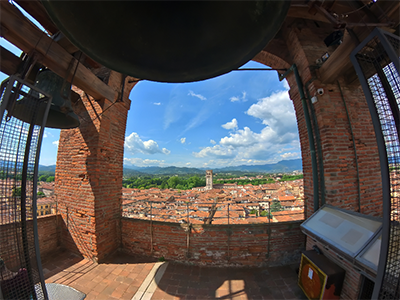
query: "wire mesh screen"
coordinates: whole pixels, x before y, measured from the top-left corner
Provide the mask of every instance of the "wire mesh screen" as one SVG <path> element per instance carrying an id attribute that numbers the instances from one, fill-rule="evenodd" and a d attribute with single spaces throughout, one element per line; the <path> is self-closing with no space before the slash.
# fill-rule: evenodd
<path id="1" fill-rule="evenodd" d="M 1 90 L 0 115 L 1 120 L 0 131 L 0 273 L 0 287 L 4 299 L 45 299 L 46 292 L 41 271 L 40 257 L 38 252 L 37 234 L 35 234 L 36 210 L 36 181 L 37 171 L 36 164 L 42 133 L 41 126 L 35 125 L 38 118 L 43 118 L 50 104 L 51 98 L 34 91 L 33 87 L 27 85 L 17 78 L 13 76 L 2 83 Z"/>
<path id="2" fill-rule="evenodd" d="M 368 278 L 364 276 L 362 278 L 362 282 L 360 291 L 359 300 L 363 300 L 372 299 L 372 295 L 374 287 L 374 282 Z"/>
<path id="3" fill-rule="evenodd" d="M 379 294 L 379 299 L 400 299 L 400 227 L 399 225 L 400 217 L 400 119 L 399 104 L 400 106 L 400 80 L 399 73 L 394 62 L 392 61 L 388 52 L 393 53 L 393 47 L 397 47 L 397 54 L 398 52 L 399 40 L 391 36 L 388 44 L 382 42 L 382 35 L 378 34 L 369 40 L 355 55 L 356 60 L 362 72 L 363 76 L 359 76 L 365 92 L 367 96 L 371 96 L 371 99 L 379 119 L 380 129 L 382 133 L 384 142 L 383 146 L 386 151 L 390 185 L 390 220 L 387 258 L 385 270 L 382 274 L 383 278 L 381 288 Z M 398 53 L 396 56 L 398 60 Z"/>

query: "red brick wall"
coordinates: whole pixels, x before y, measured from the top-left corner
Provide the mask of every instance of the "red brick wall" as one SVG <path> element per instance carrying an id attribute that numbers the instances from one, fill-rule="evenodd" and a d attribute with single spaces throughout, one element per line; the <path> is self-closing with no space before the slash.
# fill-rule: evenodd
<path id="1" fill-rule="evenodd" d="M 325 186 L 325 202 L 332 205 L 374 216 L 382 216 L 382 195 L 380 169 L 376 141 L 371 119 L 365 98 L 360 86 L 348 85 L 340 78 L 341 86 L 349 115 L 348 119 L 340 92 L 338 82 L 330 84 L 323 84 L 318 81 L 318 74 L 311 67 L 318 51 L 323 54 L 325 50 L 309 30 L 286 29 L 285 33 L 288 49 L 292 55 L 293 61 L 297 66 L 304 86 L 308 88 L 312 97 L 320 87 L 324 89 L 324 96 L 317 95 L 318 100 L 314 105 L 307 100 L 309 106 L 313 105 L 320 134 Z M 302 103 L 294 75 L 292 73 L 287 77 L 290 88 L 290 96 L 294 104 L 298 125 L 302 154 L 304 178 L 304 189 L 306 209 L 306 216 L 310 216 L 314 211 L 314 201 L 311 153 Z M 359 174 L 357 174 L 355 153 L 350 128 L 350 124 L 353 131 L 359 166 Z M 360 206 L 358 192 L 358 181 L 360 185 Z M 314 127 L 313 129 L 315 143 L 317 143 Z M 322 196 L 320 187 L 320 206 Z"/>
<path id="2" fill-rule="evenodd" d="M 338 84 L 322 85 L 315 82 L 316 88 L 323 87 L 325 92 L 323 96 L 318 97 L 318 102 L 314 104 L 321 136 L 321 141 L 324 158 L 324 165 L 326 192 L 326 203 L 353 211 L 359 211 L 364 214 L 375 216 L 382 216 L 382 196 L 380 168 L 376 140 L 367 104 L 363 93 L 360 87 L 348 87 L 342 81 L 341 86 L 349 115 L 348 119 Z M 350 128 L 350 122 L 353 132 L 358 159 L 359 175 L 357 173 L 355 153 Z M 358 175 L 360 185 L 361 198 L 359 206 L 358 186 Z"/>
<path id="3" fill-rule="evenodd" d="M 54 251 L 58 248 L 59 244 L 59 237 L 57 229 L 57 219 L 58 217 L 60 222 L 60 219 L 58 215 L 46 215 L 38 218 L 38 233 L 40 249 L 40 253 L 42 258 L 48 254 Z M 16 228 L 14 224 L 2 224 L 0 227 L 0 237 L 2 237 L 0 245 L 0 249 L 1 257 L 5 262 L 7 267 L 12 270 L 18 270 L 19 266 L 12 265 L 17 262 L 19 261 L 18 252 L 12 249 L 17 249 L 16 240 L 17 237 L 15 233 Z M 27 221 L 27 227 L 32 229 L 32 221 Z M 33 231 L 29 231 L 28 234 L 29 234 Z M 34 247 L 33 243 L 31 246 Z"/>
<path id="4" fill-rule="evenodd" d="M 96 257 L 101 259 L 116 250 L 120 245 L 120 216 L 123 164 L 123 155 L 127 112 L 130 106 L 129 93 L 125 92 L 123 102 L 113 104 L 108 100 L 97 101 L 93 98 L 88 99 L 82 91 L 75 89 L 81 96 L 82 100 L 75 105 L 74 110 L 80 116 L 81 124 L 77 129 L 61 130 L 57 161 L 55 194 L 57 198 L 59 211 L 63 219 L 62 245 L 69 250 L 80 253 L 86 257 Z M 122 74 L 111 72 L 108 84 L 117 90 L 121 90 Z"/>
<path id="5" fill-rule="evenodd" d="M 54 251 L 60 246 L 60 242 L 59 227 L 62 221 L 61 216 L 53 214 L 51 215 L 42 216 L 38 217 L 38 231 L 40 250 L 41 256 L 43 257 L 50 253 Z"/>
<path id="6" fill-rule="evenodd" d="M 153 222 L 153 244 L 151 248 L 151 230 L 150 221 L 127 218 L 122 218 L 122 245 L 124 251 L 134 254 L 151 255 L 157 258 L 163 257 L 172 260 L 194 263 L 200 265 L 239 266 L 253 266 L 287 264 L 293 262 L 299 262 L 300 252 L 305 248 L 305 237 L 300 230 L 301 221 L 295 222 L 264 224 L 251 224 L 230 226 L 226 225 L 193 225 L 189 239 L 189 249 L 187 253 L 187 233 L 185 224 L 158 222 Z M 153 253 L 150 252 L 153 247 Z"/>

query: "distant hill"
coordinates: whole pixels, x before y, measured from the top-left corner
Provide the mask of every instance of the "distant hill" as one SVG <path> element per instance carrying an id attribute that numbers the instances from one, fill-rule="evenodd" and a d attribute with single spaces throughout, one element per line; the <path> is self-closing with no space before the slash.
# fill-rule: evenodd
<path id="1" fill-rule="evenodd" d="M 283 160 L 279 162 L 274 164 L 256 165 L 244 165 L 236 166 L 214 169 L 214 172 L 226 172 L 233 171 L 252 172 L 275 173 L 286 172 L 290 172 L 298 170 L 301 171 L 302 169 L 302 159 L 295 159 L 293 160 Z"/>
<path id="2" fill-rule="evenodd" d="M 45 166 L 43 165 L 39 165 L 39 172 L 44 172 L 55 173 L 56 165 Z"/>
<path id="3" fill-rule="evenodd" d="M 271 173 L 290 172 L 298 170 L 302 170 L 302 159 L 295 159 L 293 160 L 283 160 L 275 164 L 255 165 L 244 165 L 213 169 L 214 172 L 252 172 Z M 195 174 L 204 175 L 206 168 L 193 168 L 169 166 L 170 167 L 142 167 L 130 166 L 123 168 L 123 177 L 142 176 L 147 174 L 156 175 L 176 175 Z M 39 164 L 39 174 L 46 173 L 55 174 L 56 165 L 44 166 Z"/>
<path id="4" fill-rule="evenodd" d="M 123 171 L 123 177 L 131 177 L 138 176 L 147 175 L 147 173 L 141 172 L 136 169 L 126 168 L 124 166 Z"/>
<path id="5" fill-rule="evenodd" d="M 128 168 L 124 168 L 124 176 L 128 176 L 128 172 L 131 173 L 137 172 L 142 174 L 163 175 L 174 175 L 195 174 L 204 174 L 204 171 L 200 169 L 195 168 L 179 167 L 172 166 L 166 167 L 155 167 L 157 166 L 149 167 L 135 167 L 133 166 Z M 134 176 L 136 175 L 132 175 L 130 176 Z"/>
<path id="6" fill-rule="evenodd" d="M 223 168 L 213 169 L 214 172 L 254 172 L 269 173 L 292 172 L 297 170 L 302 171 L 302 159 L 295 159 L 293 160 L 283 160 L 279 162 L 274 164 L 256 165 L 244 165 L 227 167 Z M 124 168 L 124 177 L 143 175 L 143 174 L 160 175 L 176 175 L 193 174 L 197 174 L 204 175 L 206 168 L 196 168 L 176 167 L 172 166 L 166 167 L 141 167 L 131 166 L 128 168 Z"/>

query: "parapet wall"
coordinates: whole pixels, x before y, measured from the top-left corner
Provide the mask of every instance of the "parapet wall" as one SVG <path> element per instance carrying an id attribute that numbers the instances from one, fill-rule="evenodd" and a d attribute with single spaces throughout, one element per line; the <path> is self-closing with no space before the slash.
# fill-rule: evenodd
<path id="1" fill-rule="evenodd" d="M 38 217 L 38 233 L 39 239 L 40 251 L 42 258 L 48 254 L 56 250 L 60 245 L 60 236 L 57 228 L 62 220 L 60 215 L 53 214 L 51 215 L 42 216 Z"/>
<path id="2" fill-rule="evenodd" d="M 200 265 L 231 266 L 268 266 L 289 264 L 295 262 L 299 262 L 301 251 L 305 249 L 305 236 L 300 230 L 300 225 L 303 221 L 276 223 L 228 225 L 192 225 L 188 235 L 188 225 L 184 224 L 141 220 L 122 217 L 122 250 L 132 254 L 138 254 L 150 256 L 161 259 L 171 260 Z"/>
<path id="3" fill-rule="evenodd" d="M 46 257 L 45 256 L 54 251 L 59 247 L 60 241 L 58 232 L 57 227 L 57 218 L 61 217 L 58 215 L 47 215 L 39 217 L 37 222 L 38 226 L 38 233 L 40 249 L 40 252 L 42 259 Z M 18 261 L 18 253 L 14 251 L 10 251 L 10 249 L 15 249 L 19 246 L 16 245 L 17 241 L 16 228 L 15 222 L 10 224 L 0 224 L 0 235 L 2 238 L 0 245 L 0 249 L 1 257 L 5 262 L 8 268 L 13 270 L 18 267 L 12 264 Z M 28 228 L 32 228 L 32 219 L 26 223 Z M 20 234 L 20 228 L 19 230 L 19 236 Z M 32 248 L 35 245 L 31 245 Z"/>

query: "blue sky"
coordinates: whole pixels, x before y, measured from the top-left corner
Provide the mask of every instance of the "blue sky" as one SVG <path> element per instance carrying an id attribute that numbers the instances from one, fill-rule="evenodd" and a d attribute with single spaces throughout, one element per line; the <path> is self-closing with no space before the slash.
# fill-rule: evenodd
<path id="1" fill-rule="evenodd" d="M 245 164 L 250 165 L 272 163 L 285 159 L 293 159 L 301 157 L 297 125 L 293 105 L 288 95 L 287 81 L 279 82 L 276 71 L 234 71 L 221 76 L 200 82 L 176 84 L 161 83 L 146 81 L 139 82 L 132 90 L 130 96 L 132 102 L 128 117 L 125 146 L 124 165 L 128 167 L 133 165 L 142 167 L 153 166 L 206 167 L 212 168 Z M 51 165 L 56 163 L 59 136 L 60 130 L 46 128 L 41 149 L 40 165 Z M 19 56 L 21 51 L 0 37 L 0 44 Z M 250 61 L 243 67 L 254 68 L 261 68 L 266 66 Z M 6 78 L 6 74 L 0 73 L 1 82 Z"/>
<path id="2" fill-rule="evenodd" d="M 176 165 L 174 166 L 207 167 L 213 168 L 232 165 L 273 163 L 285 159 L 300 158 L 298 130 L 293 105 L 288 95 L 287 82 L 279 82 L 277 73 L 273 71 L 236 71 L 211 79 L 199 82 L 178 84 L 157 83 L 147 81 L 139 82 L 133 89 L 130 95 L 132 102 L 128 117 L 125 147 L 125 165 L 148 166 L 152 165 L 163 166 Z M 256 68 L 266 67 L 258 63 L 251 61 L 243 67 Z"/>

